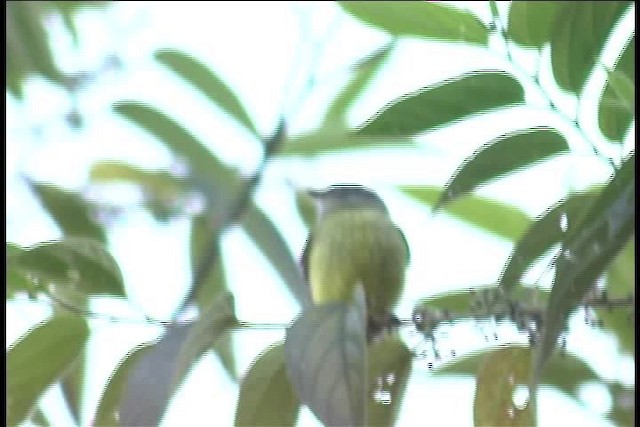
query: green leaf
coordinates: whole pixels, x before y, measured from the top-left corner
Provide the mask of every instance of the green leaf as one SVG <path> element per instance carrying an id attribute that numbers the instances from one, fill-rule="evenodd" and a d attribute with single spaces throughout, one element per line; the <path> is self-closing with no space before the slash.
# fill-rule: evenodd
<path id="1" fill-rule="evenodd" d="M 348 425 L 353 426 L 366 425 L 366 375 L 367 371 L 366 340 L 366 304 L 363 286 L 358 285 L 356 289 L 354 301 L 350 303 L 332 303 L 309 307 L 298 317 L 287 331 L 285 342 L 285 353 L 288 375 L 301 403 L 306 404 L 318 419 L 326 425 Z"/>
<path id="2" fill-rule="evenodd" d="M 355 66 L 353 75 L 348 83 L 332 101 L 325 115 L 323 127 L 344 127 L 346 115 L 349 109 L 367 87 L 373 78 L 380 70 L 388 58 L 391 51 L 395 44 L 389 43 L 374 52 Z"/>
<path id="3" fill-rule="evenodd" d="M 278 153 L 281 156 L 305 156 L 309 157 L 317 155 L 328 154 L 351 150 L 365 150 L 391 148 L 412 148 L 416 146 L 410 138 L 403 136 L 364 136 L 356 134 L 347 134 L 324 128 L 317 131 L 287 139 Z"/>
<path id="4" fill-rule="evenodd" d="M 14 297 L 16 293 L 25 292 L 30 295 L 34 293 L 38 288 L 38 284 L 29 278 L 27 272 L 18 265 L 17 260 L 27 251 L 14 243 L 6 242 L 6 257 L 7 265 L 6 272 L 6 298 L 9 299 Z"/>
<path id="5" fill-rule="evenodd" d="M 596 191 L 587 191 L 589 192 L 571 194 L 564 200 L 558 203 L 535 221 L 531 225 L 514 247 L 499 280 L 499 286 L 507 290 L 512 290 L 520 280 L 529 267 L 555 245 L 563 240 L 568 230 L 576 227 L 581 217 L 597 196 Z M 562 228 L 566 225 L 566 231 Z"/>
<path id="6" fill-rule="evenodd" d="M 56 316 L 39 324 L 10 347 L 7 353 L 7 407 L 7 425 L 16 425 L 21 423 L 28 415 L 42 393 L 59 378 L 82 350 L 89 335 L 89 331 L 83 319 L 69 316 Z"/>
<path id="7" fill-rule="evenodd" d="M 518 171 L 552 157 L 570 151 L 567 143 L 563 136 L 553 129 L 541 128 L 533 128 L 509 133 L 487 143 L 466 159 L 446 185 L 441 197 L 434 209 L 438 209 L 443 205 L 459 197 L 492 180 L 502 178 L 504 175 Z"/>
<path id="8" fill-rule="evenodd" d="M 509 38 L 522 46 L 536 48 L 542 48 L 544 44 L 550 41 L 556 18 L 558 14 L 565 6 L 566 2 L 554 1 L 518 1 L 511 3 L 509 11 L 509 19 L 507 33 Z"/>
<path id="9" fill-rule="evenodd" d="M 155 136 L 175 155 L 185 160 L 190 168 L 191 176 L 194 183 L 215 206 L 226 206 L 233 197 L 240 183 L 239 176 L 218 160 L 210 150 L 174 120 L 154 108 L 142 103 L 133 101 L 120 102 L 114 107 L 116 112 L 135 123 Z"/>
<path id="10" fill-rule="evenodd" d="M 150 346 L 141 345 L 128 352 L 111 374 L 107 384 L 102 393 L 93 419 L 90 424 L 96 426 L 100 426 L 119 427 L 120 425 L 116 416 L 118 408 L 127 378 L 133 366 L 135 366 L 140 358 L 150 349 Z"/>
<path id="11" fill-rule="evenodd" d="M 255 359 L 241 383 L 234 425 L 239 426 L 291 426 L 295 425 L 299 410 L 299 403 L 287 375 L 285 360 L 285 345 L 281 342 L 273 345 Z"/>
<path id="12" fill-rule="evenodd" d="M 455 121 L 460 121 L 467 117 L 506 107 L 524 103 L 524 91 L 518 81 L 506 73 L 499 71 L 475 71 L 419 90 L 401 97 L 393 101 L 364 124 L 355 134 L 365 136 L 412 136 L 428 130 L 443 126 Z"/>
<path id="13" fill-rule="evenodd" d="M 17 266 L 27 272 L 46 282 L 53 282 L 57 285 L 68 287 L 73 290 L 78 290 L 85 294 L 98 295 L 102 294 L 125 297 L 122 274 L 116 262 L 100 242 L 84 237 L 69 237 L 61 241 L 45 242 L 27 250 L 15 259 Z"/>
<path id="14" fill-rule="evenodd" d="M 633 231 L 635 223 L 635 153 L 627 158 L 578 224 L 568 235 L 563 243 L 561 254 L 557 260 L 554 281 L 544 318 L 540 344 L 537 348 L 533 381 L 538 379 L 543 368 L 555 348 L 557 339 L 564 327 L 569 314 L 574 310 L 607 266 L 623 246 Z"/>
<path id="15" fill-rule="evenodd" d="M 480 20 L 472 13 L 433 2 L 419 1 L 381 2 L 358 1 L 340 1 L 340 5 L 344 10 L 365 23 L 379 28 L 395 36 L 414 36 L 446 41 L 458 41 L 472 44 L 487 45 L 488 39 L 488 30 Z"/>
<path id="16" fill-rule="evenodd" d="M 581 93 L 586 80 L 591 73 L 603 47 L 614 26 L 626 9 L 630 6 L 631 2 L 625 1 L 612 1 L 602 2 L 595 1 L 591 2 L 568 2 L 558 13 L 551 40 L 551 56 L 553 73 L 556 81 L 562 89 L 577 94 Z"/>
<path id="17" fill-rule="evenodd" d="M 236 322 L 233 307 L 232 297 L 228 294 L 223 294 L 206 310 L 194 324 L 172 324 L 159 341 L 152 345 L 136 363 L 131 367 L 119 407 L 119 421 L 121 425 L 158 425 L 171 397 L 192 366 L 213 344 L 227 328 Z"/>
<path id="18" fill-rule="evenodd" d="M 521 236 L 530 224 L 531 220 L 527 214 L 519 208 L 489 199 L 472 195 L 455 201 L 445 206 L 445 212 L 454 217 L 485 230 L 494 235 L 510 240 L 514 240 Z M 431 186 L 402 186 L 401 190 L 416 200 L 430 206 L 434 206 L 443 191 L 441 187 Z"/>
<path id="19" fill-rule="evenodd" d="M 368 381 L 367 410 L 368 426 L 394 426 L 404 397 L 408 379 L 412 366 L 413 356 L 402 340 L 396 335 L 390 335 L 381 341 L 372 343 L 368 351 Z"/>
<path id="20" fill-rule="evenodd" d="M 105 233 L 101 225 L 93 219 L 88 204 L 76 193 L 63 190 L 53 185 L 28 181 L 32 189 L 45 208 L 62 231 L 67 236 L 81 236 L 90 237 L 104 243 L 106 239 Z"/>
<path id="21" fill-rule="evenodd" d="M 223 81 L 208 67 L 192 56 L 180 51 L 174 50 L 162 50 L 155 53 L 156 59 L 168 67 L 177 74 L 192 84 L 215 104 L 244 126 L 255 135 L 259 137 L 259 134 L 244 107 L 241 103 L 236 95 L 227 84 Z"/>
<path id="22" fill-rule="evenodd" d="M 147 193 L 154 195 L 155 198 L 165 200 L 174 198 L 187 190 L 186 185 L 181 178 L 175 176 L 168 172 L 162 171 L 149 171 L 124 162 L 114 161 L 101 161 L 93 164 L 90 170 L 89 179 L 96 183 L 108 183 L 119 182 L 137 185 Z"/>
<path id="23" fill-rule="evenodd" d="M 282 237 L 279 231 L 271 221 L 255 204 L 251 204 L 243 217 L 241 222 L 244 229 L 276 270 L 292 294 L 300 304 L 303 307 L 309 304 L 311 300 L 310 292 L 308 285 L 304 281 L 300 265 L 294 259 L 286 243 Z"/>
<path id="24" fill-rule="evenodd" d="M 630 112 L 617 100 L 612 82 L 608 82 L 604 89 L 599 102 L 598 121 L 600 129 L 605 136 L 609 139 L 618 142 L 622 142 L 625 134 L 635 116 L 634 111 Z M 632 36 L 619 58 L 614 69 L 618 73 L 623 73 L 633 81 L 635 80 L 635 36 Z"/>
<path id="25" fill-rule="evenodd" d="M 481 426 L 493 425 L 498 426 L 528 426 L 535 425 L 535 410 L 530 398 L 523 405 L 519 406 L 514 401 L 514 394 L 518 387 L 528 387 L 528 379 L 530 371 L 531 357 L 530 349 L 522 347 L 503 347 L 486 355 L 480 365 L 476 379 L 476 387 L 474 401 L 474 426 Z"/>
<path id="26" fill-rule="evenodd" d="M 617 383 L 608 382 L 606 385 L 609 390 L 613 407 L 607 416 L 616 426 L 630 426 L 635 425 L 635 387 L 630 387 Z"/>
<path id="27" fill-rule="evenodd" d="M 635 110 L 635 91 L 634 82 L 624 73 L 616 71 L 607 70 L 608 77 L 609 81 L 608 82 L 617 98 L 619 102 L 629 113 L 634 114 Z"/>

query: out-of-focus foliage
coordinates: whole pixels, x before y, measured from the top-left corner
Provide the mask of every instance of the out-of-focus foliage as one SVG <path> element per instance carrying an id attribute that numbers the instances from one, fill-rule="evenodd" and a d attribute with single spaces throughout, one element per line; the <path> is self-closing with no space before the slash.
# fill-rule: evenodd
<path id="1" fill-rule="evenodd" d="M 94 412 L 93 425 L 157 425 L 188 372 L 206 352 L 213 351 L 231 378 L 240 383 L 235 425 L 292 425 L 302 404 L 326 424 L 393 426 L 400 413 L 415 357 L 396 331 L 367 344 L 364 292 L 358 292 L 353 301 L 313 307 L 294 254 L 271 215 L 252 195 L 270 163 L 316 158 L 342 152 L 357 154 L 380 148 L 400 148 L 422 154 L 419 136 L 474 119 L 481 126 L 492 114 L 530 106 L 527 89 L 533 85 L 546 94 L 548 90 L 539 77 L 543 66 L 559 88 L 579 99 L 594 97 L 600 135 L 594 136 L 550 101 L 545 111 L 571 125 L 572 134 L 543 122 L 519 130 L 506 126 L 465 157 L 445 182 L 398 186 L 401 191 L 431 214 L 449 216 L 512 244 L 511 253 L 494 283 L 477 289 L 429 295 L 414 304 L 413 325 L 428 341 L 436 328 L 452 319 L 507 321 L 529 334 L 532 346 L 488 347 L 474 355 L 457 358 L 433 371 L 434 375 L 468 375 L 476 377 L 475 425 L 530 425 L 535 422 L 535 394 L 524 404 L 514 407 L 513 392 L 532 383 L 553 387 L 578 400 L 578 385 L 594 380 L 609 390 L 615 403 L 606 417 L 620 425 L 630 425 L 634 417 L 634 386 L 604 380 L 578 355 L 558 355 L 558 342 L 570 315 L 583 306 L 602 323 L 602 329 L 616 338 L 621 354 L 634 356 L 635 151 L 609 159 L 598 146 L 620 148 L 635 119 L 635 35 L 618 48 L 617 62 L 606 68 L 601 62 L 601 51 L 632 2 L 513 2 L 503 14 L 494 1 L 486 2 L 488 23 L 466 9 L 434 2 L 339 2 L 339 12 L 388 35 L 392 39 L 350 67 L 351 77 L 329 102 L 318 127 L 295 135 L 279 132 L 276 145 L 263 135 L 236 90 L 202 59 L 169 46 L 153 53 L 156 65 L 172 72 L 243 129 L 248 140 L 262 140 L 265 158 L 253 175 L 243 174 L 207 145 L 196 132 L 158 106 L 135 99 L 121 99 L 112 106 L 118 118 L 144 130 L 185 166 L 183 173 L 149 169 L 114 158 L 90 166 L 88 188 L 125 184 L 140 191 L 143 206 L 158 220 L 189 219 L 189 266 L 186 308 L 198 308 L 192 321 L 166 323 L 158 340 L 131 350 L 113 370 Z M 109 251 L 110 226 L 104 219 L 111 206 L 103 199 L 27 178 L 28 186 L 60 231 L 61 238 L 26 247 L 7 241 L 6 301 L 28 296 L 31 300 L 46 299 L 55 307 L 53 316 L 31 329 L 7 350 L 7 416 L 9 425 L 46 421 L 37 399 L 57 381 L 78 424 L 85 402 L 79 399 L 92 359 L 83 349 L 92 332 L 87 321 L 92 298 L 127 299 L 126 279 Z M 254 357 L 250 369 L 238 376 L 233 337 L 243 320 L 236 319 L 233 289 L 226 266 L 233 253 L 226 251 L 220 236 L 232 225 L 243 229 L 303 311 L 287 330 L 285 338 Z M 417 43 L 455 43 L 495 54 L 490 39 L 500 39 L 506 46 L 505 69 L 470 69 L 392 99 L 357 126 L 349 126 L 348 113 L 376 79 L 387 79 L 382 70 L 404 39 Z M 37 74 L 73 92 L 76 76 L 63 74 L 58 68 L 48 37 L 47 17 L 60 16 L 76 43 L 80 36 L 73 17 L 82 7 L 109 7 L 106 2 L 11 2 L 7 2 L 6 90 L 22 103 L 26 79 Z M 583 191 L 567 193 L 535 218 L 516 206 L 475 194 L 478 189 L 555 159 L 573 155 L 576 136 L 593 151 L 593 159 L 610 167 L 610 177 Z M 554 281 L 549 290 L 524 281 L 527 273 L 543 256 L 552 254 Z M 520 48 L 538 55 L 539 67 L 532 76 L 523 71 L 510 49 Z M 315 211 L 301 190 L 290 191 L 306 227 L 313 227 Z M 600 88 L 589 77 L 600 70 L 607 80 Z M 197 210 L 189 206 L 194 198 L 202 203 Z M 182 310 L 172 320 L 182 319 Z"/>

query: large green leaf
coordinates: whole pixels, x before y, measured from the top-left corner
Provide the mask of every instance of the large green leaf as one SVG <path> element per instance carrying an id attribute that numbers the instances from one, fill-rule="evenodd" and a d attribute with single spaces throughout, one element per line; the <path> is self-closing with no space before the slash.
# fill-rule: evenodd
<path id="1" fill-rule="evenodd" d="M 215 206 L 226 206 L 239 187 L 240 179 L 231 169 L 219 161 L 211 151 L 179 124 L 163 113 L 148 105 L 133 101 L 127 101 L 116 104 L 115 111 L 132 121 L 155 136 L 175 155 L 185 160 L 189 167 L 194 183 Z"/>
<path id="2" fill-rule="evenodd" d="M 385 63 L 395 44 L 386 44 L 363 60 L 356 64 L 353 70 L 353 75 L 346 85 L 331 102 L 324 117 L 324 123 L 322 127 L 344 127 L 348 110 L 356 100 Z"/>
<path id="3" fill-rule="evenodd" d="M 434 2 L 418 1 L 377 2 L 363 1 L 340 1 L 340 6 L 346 11 L 367 24 L 372 25 L 386 31 L 395 36 L 415 36 L 446 41 L 456 41 L 481 45 L 486 45 L 488 41 L 488 30 L 480 20 L 472 13 Z"/>
<path id="4" fill-rule="evenodd" d="M 381 149 L 388 148 L 410 148 L 415 147 L 414 143 L 409 137 L 403 136 L 371 136 L 348 133 L 341 131 L 335 131 L 329 128 L 325 128 L 309 133 L 287 139 L 278 154 L 282 156 L 312 156 L 324 154 L 331 154 L 337 152 L 349 150 Z"/>
<path id="5" fill-rule="evenodd" d="M 199 359 L 236 320 L 233 311 L 233 298 L 228 294 L 224 294 L 202 313 L 195 323 L 187 324 L 172 324 L 158 342 L 152 345 L 136 362 L 131 368 L 122 396 L 119 407 L 119 421 L 121 425 L 158 425 L 173 394 L 191 368 Z"/>
<path id="6" fill-rule="evenodd" d="M 565 6 L 565 2 L 557 1 L 515 1 L 510 4 L 507 34 L 512 40 L 521 45 L 526 47 L 541 48 L 546 43 L 550 41 L 552 32 L 557 14 Z"/>
<path id="7" fill-rule="evenodd" d="M 32 188 L 42 204 L 65 235 L 69 236 L 73 235 L 89 237 L 104 243 L 106 239 L 104 231 L 100 224 L 93 219 L 91 212 L 87 203 L 76 193 L 63 190 L 53 185 L 29 181 L 30 187 Z"/>
<path id="8" fill-rule="evenodd" d="M 571 194 L 564 200 L 554 206 L 532 224 L 514 247 L 499 280 L 499 285 L 507 290 L 511 290 L 520 280 L 529 267 L 556 244 L 561 242 L 566 235 L 567 231 L 578 226 L 579 220 L 597 196 L 597 191 Z"/>
<path id="9" fill-rule="evenodd" d="M 629 110 L 619 101 L 612 81 L 609 81 L 605 87 L 600 99 L 598 117 L 598 121 L 600 129 L 605 136 L 611 140 L 618 142 L 622 142 L 624 136 L 632 121 L 635 117 L 634 112 Z M 614 69 L 615 72 L 627 76 L 632 82 L 635 81 L 635 36 L 632 36 L 618 60 Z M 636 90 L 633 89 L 633 96 Z"/>
<path id="10" fill-rule="evenodd" d="M 403 401 L 409 375 L 411 371 L 413 356 L 402 340 L 396 335 L 389 335 L 382 340 L 371 344 L 368 350 L 368 385 L 367 408 L 368 426 L 393 426 Z"/>
<path id="11" fill-rule="evenodd" d="M 444 209 L 447 214 L 483 229 L 494 235 L 510 240 L 514 240 L 521 236 L 531 222 L 531 218 L 519 208 L 489 199 L 476 196 L 469 196 L 455 201 L 446 205 Z M 401 190 L 415 199 L 429 206 L 434 206 L 443 191 L 441 187 L 433 186 L 402 186 Z"/>
<path id="12" fill-rule="evenodd" d="M 115 183 L 120 182 L 133 184 L 138 186 L 147 193 L 152 194 L 157 198 L 162 199 L 168 199 L 176 196 L 186 190 L 185 184 L 181 178 L 177 177 L 166 171 L 149 171 L 125 162 L 113 161 L 99 161 L 92 165 L 89 177 L 91 181 L 98 183 Z"/>
<path id="13" fill-rule="evenodd" d="M 298 317 L 287 331 L 285 342 L 285 353 L 288 375 L 301 403 L 306 404 L 319 420 L 326 425 L 346 425 L 355 426 L 366 425 L 367 358 L 366 333 L 366 304 L 363 286 L 357 286 L 354 301 L 350 303 L 332 303 L 309 307 Z"/>
<path id="14" fill-rule="evenodd" d="M 292 294 L 303 307 L 309 304 L 311 300 L 310 293 L 308 285 L 304 281 L 300 265 L 296 262 L 291 253 L 289 248 L 278 230 L 268 217 L 255 204 L 251 204 L 241 221 L 243 228 L 269 261 L 278 273 Z"/>
<path id="15" fill-rule="evenodd" d="M 214 103 L 245 127 L 257 137 L 259 134 L 244 107 L 241 103 L 236 95 L 227 84 L 223 81 L 208 67 L 192 56 L 180 51 L 174 50 L 162 50 L 155 53 L 156 59 L 168 67 L 183 78 L 191 83 Z"/>
<path id="16" fill-rule="evenodd" d="M 567 143 L 563 136 L 553 129 L 541 128 L 534 128 L 518 131 L 501 136 L 483 146 L 465 160 L 444 188 L 442 195 L 434 210 L 486 183 L 540 162 L 549 158 L 570 151 Z"/>
<path id="17" fill-rule="evenodd" d="M 90 425 L 100 426 L 119 427 L 120 423 L 118 422 L 117 413 L 126 381 L 132 367 L 136 365 L 139 360 L 151 347 L 143 345 L 137 347 L 129 352 L 119 363 L 117 367 L 112 373 L 102 393 L 93 419 Z"/>
<path id="18" fill-rule="evenodd" d="M 84 237 L 69 237 L 63 240 L 43 243 L 26 250 L 20 255 L 13 259 L 18 267 L 39 279 L 45 284 L 51 282 L 63 287 L 68 287 L 73 291 L 77 291 L 87 295 L 97 295 L 102 294 L 125 297 L 122 274 L 116 262 L 100 242 Z"/>
<path id="19" fill-rule="evenodd" d="M 531 359 L 531 350 L 523 347 L 504 347 L 493 351 L 486 355 L 479 368 L 476 380 L 476 387 L 474 401 L 474 426 L 481 426 L 493 425 L 498 426 L 528 426 L 535 425 L 535 410 L 531 398 L 519 407 L 514 401 L 514 394 L 518 387 L 528 387 Z"/>
<path id="20" fill-rule="evenodd" d="M 24 269 L 19 266 L 17 260 L 27 251 L 14 243 L 6 242 L 6 298 L 9 299 L 15 296 L 16 293 L 21 292 L 25 292 L 31 296 L 38 288 L 38 283 L 32 279 Z"/>
<path id="21" fill-rule="evenodd" d="M 500 108 L 524 103 L 524 90 L 516 79 L 501 71 L 476 71 L 424 88 L 393 101 L 369 120 L 355 133 L 359 135 L 404 137 L 410 136 L 460 120 L 472 115 L 484 113 Z"/>
<path id="22" fill-rule="evenodd" d="M 568 235 L 563 243 L 561 255 L 558 257 L 553 286 L 543 321 L 543 330 L 534 365 L 534 381 L 538 380 L 541 372 L 556 346 L 557 339 L 564 327 L 569 314 L 574 310 L 607 266 L 623 246 L 633 231 L 635 224 L 635 153 L 627 158 L 578 224 Z"/>
<path id="23" fill-rule="evenodd" d="M 241 383 L 234 425 L 239 426 L 290 426 L 295 425 L 299 410 L 299 403 L 287 375 L 285 359 L 285 345 L 281 342 L 273 345 L 255 359 Z"/>
<path id="24" fill-rule="evenodd" d="M 588 2 L 569 2 L 559 11 L 551 40 L 551 56 L 553 73 L 556 81 L 561 88 L 573 93 L 580 94 L 587 79 L 593 70 L 603 47 L 614 26 L 624 11 L 630 6 L 631 2 L 627 1 L 592 1 Z"/>
<path id="25" fill-rule="evenodd" d="M 38 325 L 12 345 L 7 352 L 7 382 L 6 386 L 7 398 L 6 414 L 8 425 L 17 425 L 23 421 L 42 393 L 58 379 L 62 376 L 67 367 L 74 361 L 83 348 L 88 337 L 89 332 L 84 319 L 70 316 L 56 316 Z"/>

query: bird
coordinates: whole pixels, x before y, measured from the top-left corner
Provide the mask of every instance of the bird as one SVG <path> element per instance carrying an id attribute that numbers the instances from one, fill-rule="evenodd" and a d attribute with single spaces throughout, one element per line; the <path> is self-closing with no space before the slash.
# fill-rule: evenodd
<path id="1" fill-rule="evenodd" d="M 398 324 L 398 320 L 392 312 L 403 291 L 406 267 L 409 261 L 410 251 L 404 234 L 392 221 L 385 203 L 373 190 L 358 184 L 334 184 L 322 190 L 311 189 L 306 192 L 314 202 L 317 217 L 311 229 L 303 250 L 302 259 L 303 274 L 310 288 L 313 304 L 350 301 L 357 285 L 361 283 L 364 289 L 367 312 L 367 341 L 371 342 L 383 332 Z"/>

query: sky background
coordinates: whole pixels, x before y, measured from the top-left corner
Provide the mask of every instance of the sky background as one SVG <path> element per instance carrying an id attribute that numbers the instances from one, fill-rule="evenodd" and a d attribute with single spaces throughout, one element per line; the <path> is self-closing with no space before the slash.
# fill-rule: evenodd
<path id="1" fill-rule="evenodd" d="M 260 142 L 231 121 L 200 94 L 152 59 L 158 48 L 174 48 L 190 53 L 210 66 L 236 92 L 262 135 L 271 135 L 283 111 L 292 135 L 316 128 L 327 103 L 348 79 L 348 67 L 390 40 L 383 32 L 364 27 L 331 2 L 160 2 L 125 2 L 112 5 L 108 10 L 88 9 L 78 14 L 79 46 L 75 46 L 59 20 L 48 21 L 58 66 L 66 72 L 101 69 L 107 55 L 117 53 L 123 67 L 102 73 L 72 100 L 64 91 L 40 78 L 29 79 L 23 104 L 7 96 L 7 240 L 24 246 L 62 236 L 24 184 L 23 176 L 86 192 L 89 167 L 96 160 L 117 159 L 151 169 L 181 167 L 163 147 L 143 131 L 111 111 L 114 101 L 139 100 L 166 112 L 207 144 L 222 160 L 249 175 L 261 160 Z M 529 106 L 493 113 L 492 122 L 481 116 L 421 135 L 415 150 L 386 149 L 363 153 L 280 160 L 268 166 L 255 198 L 277 225 L 295 255 L 304 245 L 306 229 L 296 213 L 290 186 L 319 187 L 341 182 L 358 182 L 379 191 L 395 221 L 406 233 L 412 253 L 405 292 L 396 312 L 407 318 L 418 299 L 441 292 L 496 282 L 512 244 L 449 217 L 432 213 L 393 188 L 399 184 L 443 185 L 463 159 L 481 144 L 508 130 L 542 124 L 553 125 L 565 133 L 573 152 L 484 187 L 476 193 L 517 206 L 534 218 L 567 193 L 607 179 L 611 168 L 596 158 L 568 123 L 542 110 L 544 98 L 535 87 L 524 85 Z M 123 271 L 131 304 L 96 299 L 91 308 L 96 312 L 131 320 L 117 324 L 97 319 L 91 321 L 92 335 L 89 346 L 92 358 L 83 424 L 87 424 L 110 372 L 131 347 L 159 335 L 159 328 L 142 323 L 140 312 L 157 319 L 168 319 L 183 294 L 189 271 L 187 218 L 164 225 L 152 221 L 149 214 L 136 206 L 139 194 L 120 186 L 89 194 L 131 207 L 109 227 L 109 247 Z M 513 69 L 504 59 L 502 43 L 491 40 L 492 52 L 466 46 L 407 39 L 401 41 L 386 66 L 351 110 L 348 123 L 356 127 L 388 102 L 404 94 L 472 69 Z M 232 226 L 223 237 L 228 283 L 232 286 L 239 320 L 261 323 L 289 323 L 299 310 L 270 265 L 241 230 Z M 429 375 L 425 360 L 415 362 L 398 425 L 412 425 L 418 418 L 451 425 L 472 424 L 473 378 L 442 379 Z M 195 367 L 168 409 L 163 425 L 179 425 L 187 413 L 195 420 L 218 420 L 220 425 L 232 424 L 238 390 L 213 356 L 205 356 Z M 572 320 L 573 333 L 567 337 L 567 351 L 581 355 L 601 376 L 634 384 L 634 363 L 630 357 L 619 357 L 615 340 L 585 325 L 579 313 Z M 583 387 L 584 407 L 554 390 L 542 389 L 539 400 L 540 426 L 570 423 L 585 426 L 612 425 L 601 416 L 611 405 L 609 393 L 595 383 Z M 39 303 L 11 302 L 7 304 L 7 347 L 49 313 L 45 299 Z M 284 331 L 259 331 L 238 332 L 236 351 L 239 371 L 244 372 L 258 353 L 284 336 Z M 584 97 L 580 104 L 553 89 L 552 97 L 570 117 L 577 108 L 587 133 L 598 136 L 597 121 L 588 114 L 598 100 L 599 92 Z M 476 325 L 459 325 L 448 331 L 450 338 L 441 344 L 463 355 L 485 344 Z M 55 425 L 69 425 L 68 414 L 55 408 L 61 400 L 56 386 L 43 399 Z M 609 42 L 619 47 L 635 27 L 632 9 Z M 633 125 L 623 149 L 603 143 L 598 148 L 617 158 L 633 149 Z M 543 262 L 524 279 L 548 286 L 551 278 Z M 64 118 L 75 104 L 85 121 L 80 131 L 71 129 Z M 491 15 L 486 2 L 453 2 L 476 12 L 486 22 Z M 515 49 L 515 58 L 526 72 L 536 66 L 533 54 Z M 501 342 L 524 341 L 507 328 L 499 331 Z M 298 425 L 318 424 L 305 408 Z M 617 51 L 610 48 L 602 62 L 612 65 Z M 592 84 L 604 81 L 603 70 L 592 75 Z M 406 334 L 407 341 L 420 346 L 420 338 Z M 549 78 L 542 73 L 543 84 L 553 85 Z"/>

